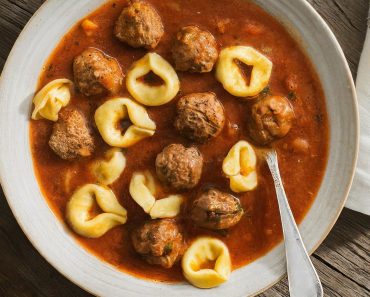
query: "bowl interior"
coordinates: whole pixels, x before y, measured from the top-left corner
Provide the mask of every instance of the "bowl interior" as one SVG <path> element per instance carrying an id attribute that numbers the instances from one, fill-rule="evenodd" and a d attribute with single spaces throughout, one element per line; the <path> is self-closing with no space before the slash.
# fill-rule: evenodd
<path id="1" fill-rule="evenodd" d="M 210 290 L 200 290 L 184 283 L 169 285 L 144 281 L 118 271 L 113 267 L 100 261 L 77 244 L 49 208 L 40 191 L 34 174 L 29 145 L 28 126 L 32 98 L 37 84 L 39 73 L 46 59 L 64 34 L 80 19 L 103 3 L 103 0 L 78 1 L 67 1 L 49 0 L 39 10 L 21 34 L 8 59 L 0 81 L 0 157 L 0 173 L 1 183 L 13 212 L 22 228 L 32 243 L 49 262 L 68 278 L 87 290 L 99 296 L 141 296 L 145 295 L 158 296 L 241 296 L 254 295 L 279 280 L 285 272 L 284 253 L 282 243 L 265 256 L 233 273 L 231 279 L 223 286 Z M 320 191 L 310 211 L 300 226 L 303 239 L 309 251 L 313 251 L 323 240 L 335 222 L 344 204 L 352 180 L 358 147 L 358 114 L 352 77 L 343 54 L 334 36 L 323 21 L 305 0 L 254 0 L 261 6 L 282 22 L 300 42 L 313 63 L 320 78 L 325 92 L 330 125 L 330 147 L 328 165 Z"/>

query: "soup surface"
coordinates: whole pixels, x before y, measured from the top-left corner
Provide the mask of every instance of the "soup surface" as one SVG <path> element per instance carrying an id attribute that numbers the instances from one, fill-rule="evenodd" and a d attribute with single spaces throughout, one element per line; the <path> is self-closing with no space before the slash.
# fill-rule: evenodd
<path id="1" fill-rule="evenodd" d="M 122 205 L 128 210 L 128 223 L 111 230 L 98 239 L 83 238 L 71 232 L 85 248 L 107 262 L 129 273 L 145 278 L 161 281 L 178 281 L 183 279 L 180 263 L 169 269 L 149 265 L 134 251 L 129 235 L 132 229 L 148 217 L 130 196 L 128 187 L 133 172 L 149 169 L 155 174 L 155 159 L 165 146 L 175 142 L 187 145 L 193 144 L 179 135 L 173 126 L 176 102 L 183 95 L 196 92 L 214 92 L 223 104 L 226 116 L 226 124 L 220 135 L 204 144 L 198 145 L 205 161 L 201 181 L 193 190 L 183 192 L 186 202 L 179 219 L 185 227 L 186 240 L 190 242 L 199 235 L 209 235 L 221 239 L 229 249 L 234 269 L 247 264 L 268 252 L 282 240 L 282 232 L 273 183 L 267 165 L 262 158 L 258 157 L 258 187 L 253 191 L 237 194 L 246 213 L 237 225 L 225 231 L 211 231 L 195 227 L 187 217 L 188 206 L 203 188 L 211 186 L 230 194 L 229 180 L 222 174 L 222 162 L 232 146 L 240 140 L 250 140 L 246 126 L 253 101 L 241 100 L 229 94 L 215 78 L 214 72 L 199 74 L 178 72 L 181 84 L 180 91 L 174 100 L 162 106 L 146 108 L 157 127 L 155 135 L 145 139 L 126 150 L 127 165 L 122 175 L 111 187 Z M 252 46 L 269 58 L 274 65 L 269 87 L 264 92 L 288 97 L 295 112 L 295 119 L 292 129 L 285 138 L 275 141 L 272 145 L 278 152 L 281 172 L 287 195 L 296 220 L 301 222 L 316 196 L 325 170 L 328 148 L 328 126 L 324 95 L 319 81 L 309 61 L 300 47 L 279 22 L 251 2 L 239 0 L 173 0 L 169 1 L 147 0 L 156 8 L 163 21 L 165 32 L 158 46 L 153 50 L 171 63 L 171 42 L 178 29 L 191 23 L 207 30 L 215 36 L 220 49 L 231 45 L 245 45 Z M 30 137 L 35 169 L 40 186 L 46 199 L 59 218 L 64 221 L 66 205 L 72 194 L 78 187 L 95 181 L 89 169 L 94 159 L 101 158 L 109 147 L 103 140 L 94 126 L 94 111 L 110 97 L 104 96 L 87 97 L 76 91 L 73 95 L 69 106 L 78 108 L 83 112 L 93 127 L 96 141 L 96 151 L 91 157 L 70 161 L 61 160 L 50 148 L 48 142 L 54 122 L 43 120 L 30 120 Z M 55 50 L 48 59 L 40 75 L 39 88 L 56 78 L 67 78 L 73 81 L 73 58 L 89 47 L 95 47 L 118 60 L 125 74 L 132 64 L 148 52 L 143 49 L 134 49 L 118 41 L 113 33 L 114 24 L 126 3 L 125 0 L 109 1 L 87 18 L 98 25 L 98 30 L 88 37 L 79 22 L 64 36 Z M 162 184 L 159 197 L 163 197 L 172 191 Z M 297 87 L 292 93 L 289 83 L 293 75 Z M 119 95 L 131 97 L 124 86 Z"/>

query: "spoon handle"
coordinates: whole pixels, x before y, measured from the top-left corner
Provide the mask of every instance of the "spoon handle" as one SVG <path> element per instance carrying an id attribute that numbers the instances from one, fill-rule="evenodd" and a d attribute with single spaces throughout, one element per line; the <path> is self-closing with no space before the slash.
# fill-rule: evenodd
<path id="1" fill-rule="evenodd" d="M 288 202 L 281 179 L 276 151 L 272 150 L 266 154 L 266 159 L 274 181 L 281 219 L 285 243 L 286 258 L 290 295 L 292 297 L 323 297 L 323 292 L 322 285 L 315 269 L 306 250 Z"/>

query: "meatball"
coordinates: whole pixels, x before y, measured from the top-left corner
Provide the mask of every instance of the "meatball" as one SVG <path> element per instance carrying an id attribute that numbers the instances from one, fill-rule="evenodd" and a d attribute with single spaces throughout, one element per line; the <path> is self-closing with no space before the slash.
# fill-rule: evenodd
<path id="1" fill-rule="evenodd" d="M 171 268 L 174 264 L 174 263 L 180 259 L 184 251 L 185 245 L 183 236 L 176 222 L 170 219 L 162 219 L 158 220 L 150 220 L 132 232 L 131 237 L 134 248 L 149 264 L 160 265 L 165 268 Z"/>
<path id="2" fill-rule="evenodd" d="M 61 158 L 67 160 L 71 160 L 80 156 L 84 157 L 89 156 L 93 153 L 95 146 L 93 137 L 83 114 L 79 111 L 75 109 L 64 109 L 59 112 L 59 117 L 58 121 L 54 123 L 53 130 L 49 141 L 49 145 L 54 152 Z"/>
<path id="3" fill-rule="evenodd" d="M 252 106 L 252 117 L 249 126 L 250 137 L 259 144 L 264 145 L 269 143 L 276 139 L 284 137 L 290 130 L 292 126 L 295 117 L 294 112 L 290 103 L 285 97 L 277 96 L 271 96 L 263 99 Z"/>
<path id="4" fill-rule="evenodd" d="M 244 212 L 239 200 L 239 199 L 227 193 L 225 193 L 215 189 L 210 189 L 199 196 L 193 203 L 190 216 L 191 218 L 198 226 L 214 230 L 227 229 L 237 224 L 240 220 Z"/>
<path id="5" fill-rule="evenodd" d="M 178 190 L 184 190 L 192 188 L 197 185 L 201 177 L 203 164 L 203 158 L 198 149 L 194 147 L 186 148 L 180 144 L 171 144 L 163 149 L 161 153 L 156 156 L 156 170 L 158 178 L 162 181 L 168 183 L 172 187 Z"/>
<path id="6" fill-rule="evenodd" d="M 187 26 L 180 29 L 175 38 L 172 49 L 172 54 L 176 69 L 180 71 L 186 71 L 203 73 L 211 71 L 218 57 L 218 52 L 216 40 L 210 32 L 202 30 L 195 26 Z"/>
<path id="7" fill-rule="evenodd" d="M 203 93 L 194 93 L 186 95 L 179 100 L 177 106 L 177 116 L 175 120 L 175 128 L 184 136 L 190 139 L 201 143 L 205 142 L 211 138 L 218 136 L 224 127 L 225 119 L 225 115 L 223 106 L 214 93 L 208 92 Z"/>
<path id="8" fill-rule="evenodd" d="M 161 18 L 152 5 L 144 1 L 139 0 L 137 1 L 129 1 L 128 5 L 123 10 L 116 23 L 114 31 L 115 36 L 121 41 L 135 48 L 143 47 L 147 49 L 155 49 L 164 33 L 164 29 Z"/>
<path id="9" fill-rule="evenodd" d="M 75 83 L 80 92 L 87 96 L 99 95 L 108 92 L 112 94 L 117 94 L 121 89 L 123 81 L 123 76 L 121 68 L 117 60 L 105 54 L 100 50 L 93 48 L 88 48 L 74 59 L 73 67 Z"/>

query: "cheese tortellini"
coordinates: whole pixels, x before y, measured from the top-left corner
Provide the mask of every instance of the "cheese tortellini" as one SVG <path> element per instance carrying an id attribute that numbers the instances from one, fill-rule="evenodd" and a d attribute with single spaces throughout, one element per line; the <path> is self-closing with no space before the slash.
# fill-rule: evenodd
<path id="1" fill-rule="evenodd" d="M 37 120 L 44 118 L 53 121 L 58 121 L 58 114 L 61 108 L 66 106 L 69 104 L 71 96 L 71 89 L 73 85 L 72 81 L 65 79 L 57 79 L 50 82 L 41 89 L 34 97 L 33 102 L 35 106 L 31 118 Z"/>
<path id="2" fill-rule="evenodd" d="M 216 78 L 222 83 L 224 88 L 231 94 L 238 97 L 252 97 L 258 95 L 269 83 L 273 65 L 271 61 L 252 47 L 242 46 L 232 46 L 224 49 L 220 52 L 219 59 L 216 68 Z M 248 84 L 235 61 L 239 61 L 249 66 L 253 66 L 250 79 L 250 83 Z"/>
<path id="3" fill-rule="evenodd" d="M 230 186 L 231 190 L 238 193 L 243 192 L 250 191 L 257 187 L 257 174 L 256 170 L 257 158 L 255 152 L 253 148 L 248 142 L 244 141 L 238 141 L 231 149 L 226 157 L 223 162 L 223 171 L 226 176 L 230 179 Z"/>
<path id="4" fill-rule="evenodd" d="M 155 134 L 156 125 L 150 118 L 146 109 L 142 106 L 130 99 L 126 98 L 115 98 L 107 101 L 98 108 L 95 113 L 95 123 L 102 137 L 107 144 L 116 147 L 126 148 L 133 145 L 143 139 L 151 136 Z M 119 122 L 124 119 L 128 119 L 133 123 L 122 135 L 122 131 L 118 128 Z"/>
<path id="5" fill-rule="evenodd" d="M 147 213 L 149 213 L 156 201 L 154 196 L 156 191 L 156 187 L 154 179 L 150 172 L 147 171 L 142 173 L 134 173 L 131 179 L 129 187 L 129 191 L 132 197 L 143 209 Z"/>
<path id="6" fill-rule="evenodd" d="M 180 195 L 170 195 L 166 198 L 160 199 L 155 202 L 149 213 L 152 219 L 163 218 L 170 218 L 174 217 L 178 215 L 180 211 L 181 205 L 183 202 L 183 197 Z"/>
<path id="7" fill-rule="evenodd" d="M 127 219 L 127 211 L 119 203 L 113 191 L 106 187 L 94 184 L 87 184 L 77 190 L 72 196 L 67 205 L 66 212 L 66 217 L 70 225 L 75 232 L 82 236 L 90 238 L 98 238 L 114 227 L 125 223 Z M 103 212 L 92 218 L 91 217 L 90 213 L 94 206 L 95 201 Z"/>
<path id="8" fill-rule="evenodd" d="M 206 237 L 202 237 L 193 242 L 184 255 L 182 259 L 182 267 L 185 278 L 193 285 L 200 288 L 213 288 L 227 281 L 230 275 L 232 266 L 229 251 L 226 245 L 218 239 Z M 212 264 L 212 267 L 207 267 L 207 264 Z"/>
<path id="9" fill-rule="evenodd" d="M 105 159 L 95 161 L 92 166 L 92 170 L 96 178 L 98 183 L 107 185 L 111 184 L 118 179 L 124 170 L 126 165 L 126 160 L 125 156 L 121 150 L 117 148 L 112 148 L 105 153 Z"/>
<path id="10" fill-rule="evenodd" d="M 163 218 L 171 218 L 177 216 L 180 212 L 183 201 L 183 197 L 180 195 L 170 195 L 167 197 L 162 199 L 156 200 L 155 196 L 156 192 L 156 184 L 154 179 L 152 175 L 148 170 L 144 172 L 137 172 L 133 174 L 129 187 L 129 191 L 133 199 L 142 207 L 144 211 L 150 215 L 152 219 Z"/>
<path id="11" fill-rule="evenodd" d="M 179 91 L 180 85 L 179 79 L 173 67 L 164 59 L 159 55 L 155 53 L 148 53 L 141 59 L 134 63 L 127 75 L 126 82 L 126 86 L 131 95 L 139 102 L 148 106 L 159 106 L 167 103 L 173 99 Z M 151 71 L 163 80 L 164 84 L 157 86 L 152 86 L 139 79 L 151 72 Z"/>

